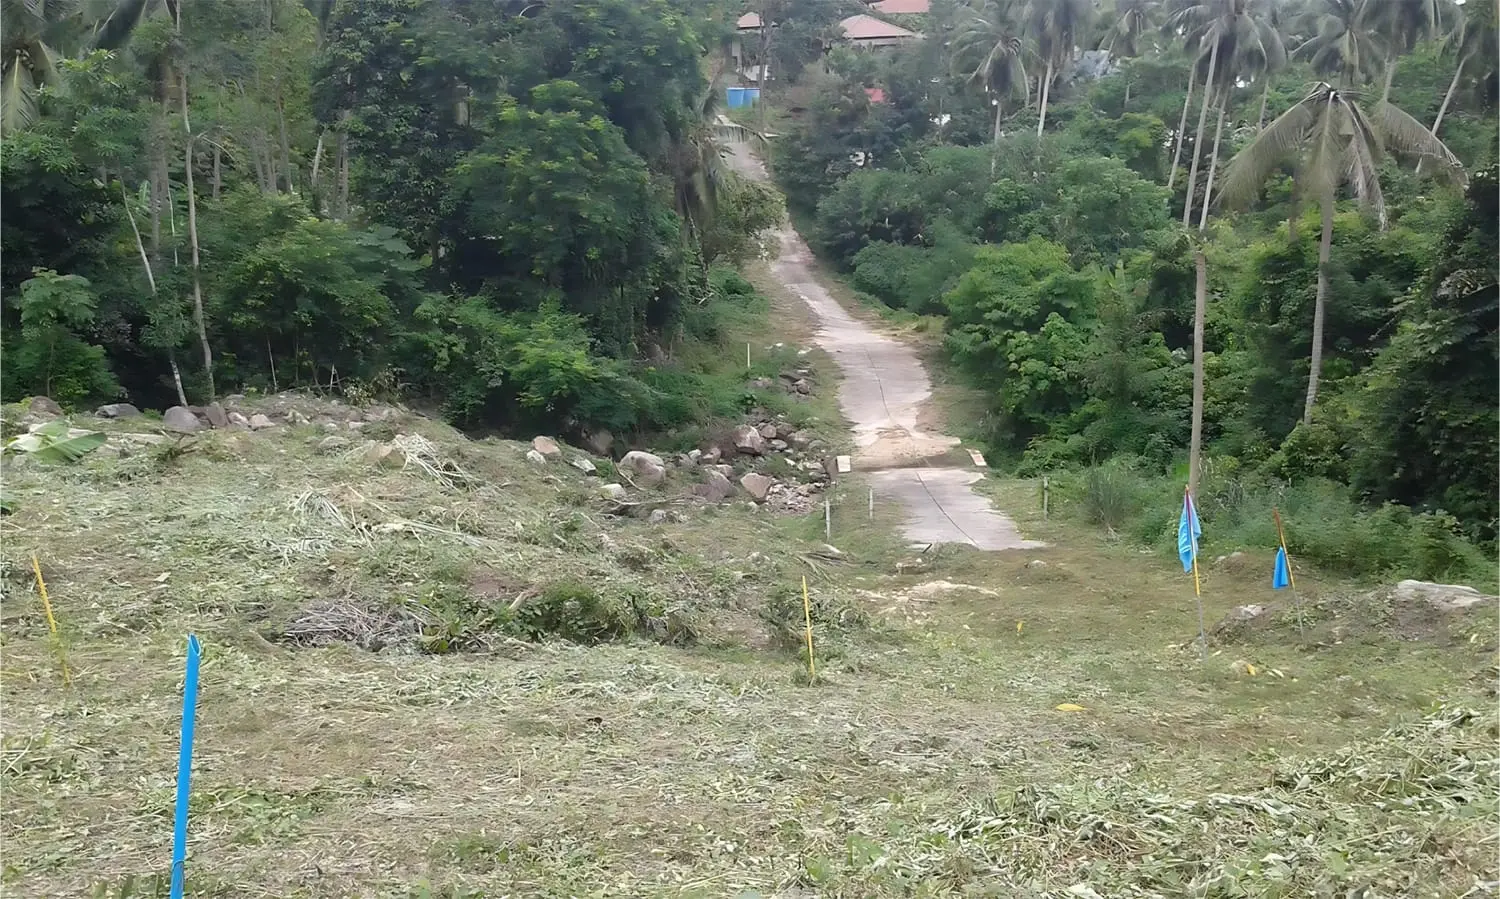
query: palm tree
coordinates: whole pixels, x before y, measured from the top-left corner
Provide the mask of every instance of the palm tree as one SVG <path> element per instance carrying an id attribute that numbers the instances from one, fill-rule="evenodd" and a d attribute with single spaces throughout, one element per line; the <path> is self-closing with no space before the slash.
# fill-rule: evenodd
<path id="1" fill-rule="evenodd" d="M 1152 0 L 1117 0 L 1114 6 L 1114 19 L 1099 46 L 1114 56 L 1133 58 L 1140 54 L 1139 39 L 1155 27 L 1156 6 Z"/>
<path id="2" fill-rule="evenodd" d="M 0 84 L 0 133 L 8 134 L 30 125 L 37 117 L 37 94 L 41 88 L 57 82 L 60 73 L 58 61 L 67 56 L 87 32 L 79 4 L 70 0 L 0 0 L 0 52 L 3 56 L 3 80 Z"/>
<path id="3" fill-rule="evenodd" d="M 1421 40 L 1438 35 L 1457 16 L 1451 0 L 1362 0 L 1370 9 L 1367 17 L 1372 27 L 1380 34 L 1386 52 L 1382 103 L 1388 103 L 1397 62 L 1400 56 L 1412 52 Z"/>
<path id="4" fill-rule="evenodd" d="M 967 79 L 990 95 L 994 110 L 992 157 L 990 171 L 993 176 L 997 166 L 1005 99 L 1016 94 L 1018 88 L 1025 89 L 1027 81 L 1024 65 L 1021 31 L 1013 16 L 1014 7 L 1003 0 L 966 0 L 959 12 L 959 20 L 952 44 L 953 66 L 967 72 Z"/>
<path id="5" fill-rule="evenodd" d="M 1024 17 L 1036 49 L 1037 55 L 1045 66 L 1040 86 L 1040 111 L 1037 129 L 1038 138 L 1042 135 L 1045 126 L 1051 85 L 1058 70 L 1070 60 L 1082 34 L 1086 32 L 1094 8 L 1090 0 L 1029 0 Z"/>
<path id="6" fill-rule="evenodd" d="M 1229 93 L 1245 68 L 1251 66 L 1268 67 L 1284 59 L 1285 53 L 1273 14 L 1275 0 L 1184 0 L 1174 11 L 1168 24 L 1185 32 L 1190 49 L 1196 49 L 1200 61 L 1206 56 L 1208 66 L 1203 77 L 1204 93 L 1195 138 L 1182 220 L 1184 226 L 1190 225 L 1197 182 L 1197 176 L 1209 108 L 1216 93 L 1220 99 L 1220 117 L 1216 132 L 1221 132 L 1224 107 Z M 1211 160 L 1211 172 L 1216 166 L 1218 139 Z"/>
<path id="7" fill-rule="evenodd" d="M 1433 134 L 1438 132 L 1469 61 L 1477 58 L 1491 60 L 1491 72 L 1496 58 L 1490 53 L 1497 45 L 1497 4 L 1480 2 L 1463 5 L 1457 21 L 1445 37 L 1444 48 L 1457 56 L 1455 72 L 1431 127 Z"/>
<path id="8" fill-rule="evenodd" d="M 1302 28 L 1311 35 L 1297 48 L 1294 55 L 1307 60 L 1319 74 L 1337 76 L 1338 83 L 1346 88 L 1358 86 L 1372 81 L 1386 55 L 1385 48 L 1371 21 L 1371 6 L 1363 0 L 1319 0 L 1318 5 L 1303 16 Z"/>
<path id="9" fill-rule="evenodd" d="M 1270 175 L 1291 158 L 1300 192 L 1317 199 L 1321 212 L 1321 235 L 1308 384 L 1302 421 L 1310 423 L 1317 397 L 1321 369 L 1329 267 L 1335 205 L 1340 186 L 1346 184 L 1358 202 L 1374 211 L 1383 229 L 1386 223 L 1384 200 L 1378 178 L 1378 169 L 1388 151 L 1438 164 L 1459 181 L 1463 180 L 1462 166 L 1448 148 L 1417 120 L 1389 103 L 1381 105 L 1372 117 L 1360 106 L 1360 92 L 1319 82 L 1293 107 L 1270 124 L 1231 160 L 1225 174 L 1223 198 L 1234 203 L 1252 196 Z"/>

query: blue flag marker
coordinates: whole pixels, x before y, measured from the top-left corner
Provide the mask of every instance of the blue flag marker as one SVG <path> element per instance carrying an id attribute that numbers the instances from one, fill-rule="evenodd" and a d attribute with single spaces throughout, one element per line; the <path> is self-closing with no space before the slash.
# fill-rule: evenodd
<path id="1" fill-rule="evenodd" d="M 1185 491 L 1182 510 L 1180 514 L 1178 530 L 1178 553 L 1185 573 L 1193 571 L 1193 562 L 1197 552 L 1197 542 L 1201 535 L 1201 527 L 1190 496 Z"/>
<path id="2" fill-rule="evenodd" d="M 177 780 L 170 899 L 183 899 L 185 884 L 185 863 L 191 764 L 201 653 L 201 646 L 195 635 L 189 635 L 188 642 L 181 731 L 181 744 Z"/>
<path id="3" fill-rule="evenodd" d="M 1290 575 L 1287 555 L 1284 547 L 1279 547 L 1276 553 L 1273 576 L 1273 589 L 1282 589 L 1290 585 Z"/>

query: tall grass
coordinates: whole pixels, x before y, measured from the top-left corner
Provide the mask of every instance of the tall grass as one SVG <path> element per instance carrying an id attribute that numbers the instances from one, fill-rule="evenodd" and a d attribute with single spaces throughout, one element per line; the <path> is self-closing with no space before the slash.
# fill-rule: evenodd
<path id="1" fill-rule="evenodd" d="M 1461 536 L 1456 519 L 1440 511 L 1418 512 L 1392 503 L 1374 507 L 1361 503 L 1348 487 L 1321 478 L 1285 483 L 1239 472 L 1232 459 L 1205 466 L 1197 497 L 1203 532 L 1203 554 L 1221 554 L 1244 549 L 1272 549 L 1278 544 L 1274 512 L 1279 511 L 1284 522 L 1288 548 L 1294 558 L 1338 574 L 1360 578 L 1409 578 L 1467 583 L 1492 592 L 1500 575 L 1492 549 L 1475 545 Z M 1174 550 L 1183 489 L 1182 479 L 1136 467 L 1127 461 L 1113 460 L 1098 466 L 1053 474 L 1057 513 L 1081 519 L 1123 539 L 1166 550 Z"/>

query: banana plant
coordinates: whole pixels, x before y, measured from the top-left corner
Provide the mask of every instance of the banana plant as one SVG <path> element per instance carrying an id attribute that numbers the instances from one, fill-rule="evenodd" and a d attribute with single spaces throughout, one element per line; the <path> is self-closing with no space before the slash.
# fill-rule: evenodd
<path id="1" fill-rule="evenodd" d="M 66 421 L 58 420 L 46 424 L 32 432 L 15 437 L 6 442 L 3 451 L 5 455 L 22 454 L 42 462 L 56 464 L 74 464 L 104 444 L 107 438 L 103 432 L 73 432 Z"/>

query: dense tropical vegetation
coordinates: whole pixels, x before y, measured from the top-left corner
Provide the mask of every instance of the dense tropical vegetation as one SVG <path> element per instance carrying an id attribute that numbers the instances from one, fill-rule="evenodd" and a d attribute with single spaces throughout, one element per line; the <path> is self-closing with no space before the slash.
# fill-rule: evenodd
<path id="1" fill-rule="evenodd" d="M 39 392 L 71 406 L 128 398 L 146 407 L 202 402 L 232 391 L 318 385 L 430 398 L 460 423 L 483 426 L 666 428 L 696 415 L 692 371 L 668 377 L 662 368 L 683 340 L 712 333 L 715 304 L 734 301 L 733 263 L 757 251 L 753 235 L 778 220 L 780 202 L 769 188 L 735 180 L 721 158 L 717 48 L 733 27 L 733 10 L 686 0 L 461 3 L 442 0 L 122 0 L 112 3 L 6 1 L 3 118 L 4 393 L 8 400 Z"/>
<path id="2" fill-rule="evenodd" d="M 858 51 L 839 41 L 840 18 L 867 9 L 855 0 L 548 0 L 242 0 L 5 1 L 3 11 L 3 391 L 8 400 L 39 392 L 73 407 L 124 398 L 149 406 L 206 402 L 227 392 L 309 386 L 428 400 L 468 427 L 654 430 L 733 411 L 739 396 L 706 390 L 699 374 L 673 361 L 685 344 L 715 339 L 717 315 L 746 294 L 732 267 L 758 252 L 755 235 L 781 215 L 775 195 L 726 171 L 720 105 L 737 17 L 751 10 L 768 26 L 739 34 L 744 59 L 765 61 L 764 102 L 743 123 L 771 132 L 775 171 L 819 251 L 878 303 L 939 318 L 954 370 L 988 398 L 982 438 L 1024 473 L 1086 471 L 1089 494 L 1128 509 L 1156 477 L 1204 479 L 1202 508 L 1259 520 L 1251 506 L 1307 500 L 1354 541 L 1321 554 L 1343 565 L 1376 544 L 1439 546 L 1420 567 L 1438 574 L 1494 542 L 1497 516 L 1496 7 L 1485 0 L 934 0 L 929 13 L 897 17 L 924 40 Z M 1131 516 L 1100 510 L 1097 519 L 1122 528 Z"/>
<path id="3" fill-rule="evenodd" d="M 921 316 L 939 316 L 954 371 L 989 397 L 982 438 L 1025 473 L 1078 471 L 1078 492 L 1101 522 L 1155 537 L 1175 509 L 1143 499 L 1184 474 L 1190 443 L 1203 445 L 1201 507 L 1250 539 L 1265 539 L 1270 505 L 1295 506 L 1324 524 L 1324 545 L 1303 552 L 1358 571 L 1398 561 L 1436 576 L 1479 559 L 1455 535 L 1495 549 L 1497 481 L 1496 5 L 1419 0 L 1107 0 L 1095 4 L 1030 0 L 933 0 L 918 43 L 879 52 L 836 50 L 777 101 L 788 110 L 775 168 L 817 248 L 874 302 Z M 1201 439 L 1193 419 L 1195 318 L 1202 325 Z"/>

